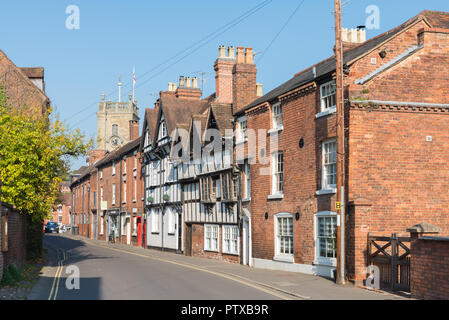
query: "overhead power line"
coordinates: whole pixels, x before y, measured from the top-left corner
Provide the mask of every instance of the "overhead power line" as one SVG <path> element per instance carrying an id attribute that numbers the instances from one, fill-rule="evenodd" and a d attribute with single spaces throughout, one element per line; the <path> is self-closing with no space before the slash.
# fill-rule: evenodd
<path id="1" fill-rule="evenodd" d="M 267 47 L 263 52 L 259 59 L 258 58 L 257 63 L 261 63 L 260 62 L 280 35 L 292 19 L 303 4 L 305 1 L 306 0 L 302 0 L 298 5 L 296 8 L 283 25 L 277 34 L 276 34 Z"/>
<path id="2" fill-rule="evenodd" d="M 272 2 L 272 0 L 265 0 L 236 18 L 225 24 L 195 43 L 177 53 L 168 59 L 142 74 L 137 80 L 140 80 L 147 75 L 172 61 L 182 55 L 182 57 L 149 78 L 140 83 L 135 87 L 138 88 L 178 63 L 197 51 L 198 50 L 230 29 L 234 27 Z M 84 108 L 71 115 L 70 118 L 73 118 L 87 110 L 92 106 L 97 104 L 99 101 L 95 101 Z M 91 113 L 88 117 L 84 118 L 74 124 L 77 125 L 95 113 Z M 132 82 L 132 80 L 124 84 L 122 88 L 129 86 Z M 116 92 L 115 90 L 104 96 L 109 97 Z"/>

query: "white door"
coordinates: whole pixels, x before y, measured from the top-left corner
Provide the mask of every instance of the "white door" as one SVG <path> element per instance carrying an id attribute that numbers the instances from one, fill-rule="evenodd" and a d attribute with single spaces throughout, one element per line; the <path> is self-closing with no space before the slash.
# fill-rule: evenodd
<path id="1" fill-rule="evenodd" d="M 126 226 L 127 240 L 127 244 L 130 245 L 131 243 L 131 228 L 130 217 L 127 217 L 126 220 Z"/>
<path id="2" fill-rule="evenodd" d="M 242 245 L 243 263 L 244 265 L 248 265 L 249 263 L 249 222 L 247 217 L 246 216 L 243 220 L 242 233 L 242 238 L 243 242 Z"/>

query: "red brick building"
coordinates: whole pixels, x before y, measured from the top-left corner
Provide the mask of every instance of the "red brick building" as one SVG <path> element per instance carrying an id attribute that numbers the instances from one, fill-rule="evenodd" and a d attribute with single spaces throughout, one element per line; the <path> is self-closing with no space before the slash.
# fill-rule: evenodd
<path id="1" fill-rule="evenodd" d="M 92 150 L 89 159 L 89 166 L 80 169 L 71 185 L 73 206 L 72 211 L 72 224 L 78 227 L 79 235 L 102 240 L 111 241 L 141 246 L 143 234 L 142 220 L 143 208 L 142 199 L 143 195 L 143 183 L 141 171 L 140 142 L 138 123 L 130 120 L 131 142 L 109 153 L 99 150 Z"/>
<path id="2" fill-rule="evenodd" d="M 363 40 L 363 31 L 359 31 L 361 43 L 347 43 L 344 51 L 346 140 L 346 270 L 348 279 L 359 281 L 366 278 L 367 250 L 367 233 L 381 234 L 402 233 L 411 225 L 427 222 L 440 227 L 445 235 L 449 233 L 449 208 L 447 159 L 449 147 L 449 96 L 445 93 L 449 85 L 449 13 L 425 11 L 400 26 L 367 41 Z M 251 201 L 247 207 L 250 212 L 253 262 L 256 267 L 289 270 L 331 276 L 336 265 L 336 161 L 335 58 L 331 57 L 297 74 L 288 81 L 235 114 L 238 128 L 241 124 L 248 133 L 257 136 L 257 149 L 245 142 L 243 147 L 250 166 L 251 186 Z M 265 129 L 265 134 L 256 133 L 260 129 Z"/>

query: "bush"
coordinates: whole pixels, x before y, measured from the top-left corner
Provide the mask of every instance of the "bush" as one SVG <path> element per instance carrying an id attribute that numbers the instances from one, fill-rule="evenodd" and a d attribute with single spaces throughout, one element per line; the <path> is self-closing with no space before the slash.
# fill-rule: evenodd
<path id="1" fill-rule="evenodd" d="M 22 280 L 21 272 L 13 265 L 11 263 L 4 271 L 3 278 L 1 282 L 2 285 L 8 286 L 12 286 Z"/>
<path id="2" fill-rule="evenodd" d="M 20 271 L 17 267 L 12 264 L 11 263 L 8 267 L 8 270 L 11 275 L 16 282 L 18 282 L 22 280 L 22 276 Z"/>

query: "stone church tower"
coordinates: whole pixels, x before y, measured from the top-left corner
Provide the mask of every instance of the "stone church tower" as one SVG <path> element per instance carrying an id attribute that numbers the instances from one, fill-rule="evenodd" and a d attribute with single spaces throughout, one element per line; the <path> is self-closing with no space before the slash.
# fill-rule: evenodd
<path id="1" fill-rule="evenodd" d="M 123 145 L 129 142 L 134 138 L 132 130 L 135 125 L 139 123 L 137 101 L 132 101 L 133 99 L 131 93 L 129 96 L 129 100 L 125 102 L 121 102 L 121 82 L 118 83 L 119 91 L 118 102 L 105 101 L 104 93 L 102 96 L 102 100 L 99 104 L 97 115 L 97 149 L 110 152 Z"/>

